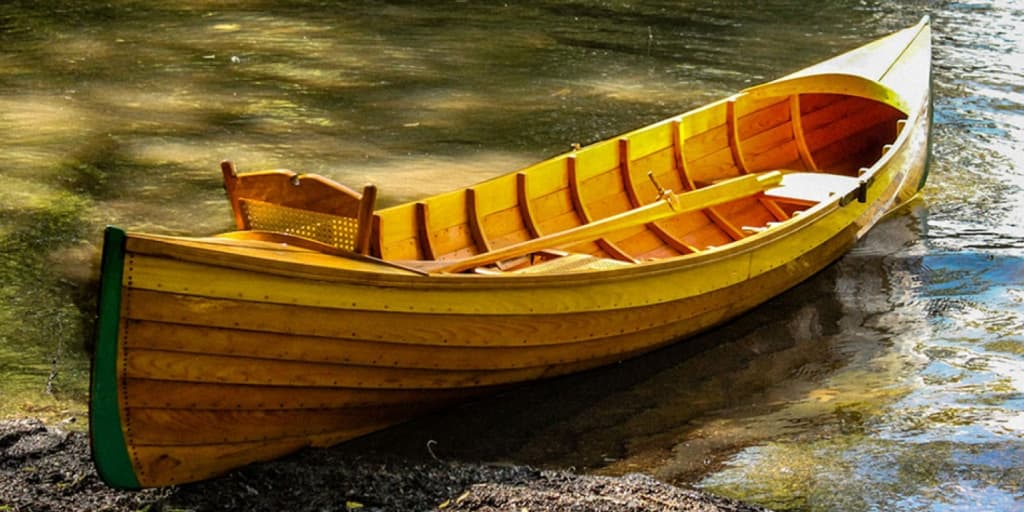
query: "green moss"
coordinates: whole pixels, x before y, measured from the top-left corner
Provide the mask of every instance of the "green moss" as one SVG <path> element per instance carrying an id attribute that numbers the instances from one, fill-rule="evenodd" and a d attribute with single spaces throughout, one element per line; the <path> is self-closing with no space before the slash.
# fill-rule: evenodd
<path id="1" fill-rule="evenodd" d="M 0 365 L 5 366 L 5 374 L 19 377 L 6 379 L 0 385 L 0 395 L 22 397 L 4 408 L 22 407 L 27 403 L 42 403 L 52 400 L 56 411 L 74 409 L 66 403 L 83 401 L 87 393 L 88 356 L 85 349 L 91 315 L 91 303 L 83 289 L 87 284 L 68 279 L 50 255 L 79 242 L 89 230 L 81 215 L 91 206 L 89 201 L 71 193 L 47 191 L 33 201 L 0 211 L 0 252 L 5 256 L 0 261 L 0 339 L 6 350 L 0 357 Z M 16 414 L 17 410 L 0 410 L 0 415 Z"/>
<path id="2" fill-rule="evenodd" d="M 106 198 L 119 193 L 120 188 L 113 185 L 131 164 L 122 154 L 119 143 L 114 138 L 104 135 L 92 139 L 69 158 L 56 167 L 56 180 L 71 192 L 95 198 Z"/>
<path id="3" fill-rule="evenodd" d="M 1008 339 L 1003 339 L 986 343 L 983 347 L 988 351 L 1024 356 L 1024 341 Z"/>

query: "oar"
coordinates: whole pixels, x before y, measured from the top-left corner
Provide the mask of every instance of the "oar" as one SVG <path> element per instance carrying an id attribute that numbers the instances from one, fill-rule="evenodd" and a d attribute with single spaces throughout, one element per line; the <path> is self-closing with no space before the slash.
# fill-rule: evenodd
<path id="1" fill-rule="evenodd" d="M 667 190 L 662 191 L 660 199 L 652 203 L 564 231 L 542 236 L 462 259 L 431 262 L 416 262 L 415 266 L 432 273 L 453 273 L 532 253 L 544 249 L 551 249 L 575 243 L 593 240 L 622 229 L 666 219 L 682 213 L 706 208 L 755 194 L 780 184 L 783 176 L 777 171 L 763 173 L 745 175 L 716 183 L 704 188 L 675 194 Z M 402 262 L 406 265 L 413 266 L 414 262 Z"/>

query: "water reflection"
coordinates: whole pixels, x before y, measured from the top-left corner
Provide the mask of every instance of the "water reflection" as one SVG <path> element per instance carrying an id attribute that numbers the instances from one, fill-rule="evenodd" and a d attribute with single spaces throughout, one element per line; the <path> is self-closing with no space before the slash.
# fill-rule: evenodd
<path id="1" fill-rule="evenodd" d="M 1024 132 L 1021 98 L 1014 85 L 1023 70 L 1012 56 L 1024 49 L 1018 30 L 1020 6 L 1000 3 L 952 4 L 937 13 L 936 140 L 932 184 L 924 191 L 928 208 L 922 211 L 922 241 L 899 251 L 914 265 L 906 266 L 901 283 L 875 296 L 889 298 L 893 311 L 909 314 L 877 334 L 878 339 L 894 344 L 891 354 L 904 365 L 880 383 L 902 391 L 867 414 L 861 436 L 835 436 L 819 429 L 807 438 L 783 436 L 741 451 L 724 471 L 707 476 L 702 485 L 783 508 L 824 510 L 896 508 L 902 510 L 968 509 L 1013 509 L 1024 499 L 1023 474 L 1018 463 L 1024 431 L 1024 357 L 1024 310 L 1020 294 L 1024 286 L 1024 264 L 1020 252 L 1024 231 L 1020 223 L 1023 161 L 1017 147 Z M 876 374 L 879 367 L 895 367 L 871 359 L 867 365 L 855 362 L 828 379 L 834 381 L 858 366 Z M 858 257 L 859 249 L 839 263 L 842 267 Z M 808 461 L 818 465 L 804 472 Z M 900 290 L 907 300 L 895 300 Z M 893 317 L 883 311 L 877 318 Z M 958 29 L 941 30 L 944 24 Z"/>
<path id="2" fill-rule="evenodd" d="M 1001 338 L 1003 332 L 1020 337 L 1019 313 L 1000 304 L 1007 283 L 1021 283 L 1021 261 L 974 254 L 901 256 L 883 263 L 879 288 L 870 286 L 872 265 L 858 267 L 851 274 L 859 285 L 844 297 L 846 317 L 868 310 L 859 329 L 870 342 L 888 345 L 881 353 L 854 351 L 851 363 L 825 379 L 828 388 L 838 390 L 836 412 L 842 423 L 832 428 L 820 425 L 793 436 L 781 436 L 741 452 L 725 470 L 705 478 L 703 485 L 728 493 L 741 492 L 761 502 L 783 509 L 856 510 L 877 508 L 928 509 L 937 502 L 957 507 L 980 501 L 995 510 L 1020 497 L 1023 472 L 1009 461 L 1021 450 L 1021 387 L 1014 385 L 1023 375 L 1019 355 L 992 353 L 970 342 Z M 839 346 L 850 349 L 850 341 L 841 339 L 858 331 L 854 325 L 843 329 Z M 859 259 L 855 253 L 839 262 L 841 268 L 852 266 Z M 839 414 L 852 409 L 857 428 L 850 429 L 850 417 Z M 763 415 L 757 421 L 777 421 Z"/>

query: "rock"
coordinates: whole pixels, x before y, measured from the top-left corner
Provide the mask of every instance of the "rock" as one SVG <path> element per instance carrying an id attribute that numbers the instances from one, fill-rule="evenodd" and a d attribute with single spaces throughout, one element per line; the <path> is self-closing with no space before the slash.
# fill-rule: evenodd
<path id="1" fill-rule="evenodd" d="M 42 456 L 59 448 L 67 440 L 69 433 L 56 429 L 48 429 L 41 421 L 34 419 L 28 420 L 19 420 L 15 422 L 0 424 L 0 452 L 7 463 L 24 459 L 31 456 Z"/>
<path id="2" fill-rule="evenodd" d="M 558 472 L 544 471 L 537 479 L 517 484 L 499 483 L 485 483 L 473 485 L 462 495 L 443 508 L 447 511 L 475 511 L 480 512 L 514 510 L 547 511 L 613 512 L 676 511 L 710 512 L 721 511 L 762 511 L 766 509 L 692 490 L 688 490 L 669 485 L 642 474 L 633 474 L 617 477 L 577 475 Z"/>
<path id="3" fill-rule="evenodd" d="M 556 471 L 542 471 L 526 466 L 468 463 L 452 461 L 411 461 L 383 453 L 352 454 L 344 449 L 310 449 L 274 462 L 252 465 L 217 479 L 169 488 L 128 491 L 113 489 L 100 482 L 93 465 L 87 436 L 80 432 L 65 432 L 33 419 L 0 421 L 0 510 L 22 511 L 81 510 L 136 511 L 141 509 L 156 510 L 340 511 L 357 510 L 361 512 L 437 510 L 456 511 L 527 510 L 532 512 L 557 511 L 751 511 L 763 509 L 662 483 L 646 475 L 635 474 L 622 477 L 588 476 Z"/>

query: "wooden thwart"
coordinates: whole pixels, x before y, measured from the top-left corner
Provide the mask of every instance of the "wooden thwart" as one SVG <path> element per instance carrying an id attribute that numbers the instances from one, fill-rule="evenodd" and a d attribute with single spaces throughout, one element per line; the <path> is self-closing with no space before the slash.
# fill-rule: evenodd
<path id="1" fill-rule="evenodd" d="M 453 273 L 532 253 L 538 250 L 556 248 L 575 243 L 593 240 L 618 230 L 666 219 L 685 212 L 697 210 L 724 203 L 761 192 L 777 185 L 782 182 L 782 174 L 776 171 L 746 175 L 720 182 L 704 188 L 675 194 L 669 193 L 659 201 L 557 233 L 543 236 L 462 259 L 436 262 L 403 262 L 409 266 L 415 266 L 431 273 Z"/>

